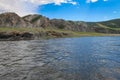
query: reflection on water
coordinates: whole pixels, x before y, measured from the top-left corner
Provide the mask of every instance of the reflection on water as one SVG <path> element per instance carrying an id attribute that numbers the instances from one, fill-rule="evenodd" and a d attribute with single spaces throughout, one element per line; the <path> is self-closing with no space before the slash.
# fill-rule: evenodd
<path id="1" fill-rule="evenodd" d="M 43 40 L 23 41 L 1 41 L 0 44 L 0 80 L 120 80 L 120 37 L 84 37 L 82 38 L 70 38 Z"/>

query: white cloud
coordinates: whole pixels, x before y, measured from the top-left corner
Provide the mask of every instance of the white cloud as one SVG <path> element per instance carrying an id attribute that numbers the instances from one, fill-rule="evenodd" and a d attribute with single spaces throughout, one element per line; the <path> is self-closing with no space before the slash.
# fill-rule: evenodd
<path id="1" fill-rule="evenodd" d="M 87 3 L 94 3 L 100 0 L 86 0 Z M 109 0 L 103 0 L 105 2 Z"/>
<path id="2" fill-rule="evenodd" d="M 97 0 L 89 0 L 85 1 L 88 3 L 92 2 L 93 3 L 99 1 Z"/>
<path id="3" fill-rule="evenodd" d="M 22 16 L 27 14 L 36 13 L 37 11 L 38 6 L 47 4 L 54 3 L 56 5 L 60 5 L 62 3 L 69 3 L 74 5 L 77 4 L 77 3 L 72 0 L 0 0 L 0 13 L 5 12 L 15 12 L 20 15 Z"/>
<path id="4" fill-rule="evenodd" d="M 41 5 L 46 4 L 55 3 L 56 5 L 60 5 L 62 3 L 68 3 L 75 4 L 77 3 L 71 0 L 21 0 L 24 1 L 29 2 L 35 4 Z"/>

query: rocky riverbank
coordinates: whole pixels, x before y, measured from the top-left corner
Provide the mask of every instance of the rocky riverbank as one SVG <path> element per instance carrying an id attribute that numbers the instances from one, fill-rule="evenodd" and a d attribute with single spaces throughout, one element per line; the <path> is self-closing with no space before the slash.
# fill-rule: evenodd
<path id="1" fill-rule="evenodd" d="M 0 40 L 22 40 L 29 39 L 33 39 L 33 34 L 28 32 L 0 32 Z"/>
<path id="2" fill-rule="evenodd" d="M 49 31 L 44 32 L 42 31 L 40 32 L 35 33 L 29 32 L 0 32 L 0 40 L 30 40 L 42 38 L 58 38 L 70 36 L 68 35 L 70 34 L 63 32 Z"/>

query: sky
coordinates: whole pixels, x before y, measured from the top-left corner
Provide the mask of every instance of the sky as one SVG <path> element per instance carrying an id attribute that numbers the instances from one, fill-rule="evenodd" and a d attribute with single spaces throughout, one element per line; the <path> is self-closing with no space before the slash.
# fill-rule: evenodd
<path id="1" fill-rule="evenodd" d="M 91 22 L 104 21 L 112 19 L 120 18 L 120 0 L 0 0 L 0 13 L 9 12 L 14 12 L 21 16 L 24 16 L 30 14 L 40 14 L 45 16 L 51 19 L 55 18 L 60 19 L 70 20 L 79 21 L 87 21 Z"/>

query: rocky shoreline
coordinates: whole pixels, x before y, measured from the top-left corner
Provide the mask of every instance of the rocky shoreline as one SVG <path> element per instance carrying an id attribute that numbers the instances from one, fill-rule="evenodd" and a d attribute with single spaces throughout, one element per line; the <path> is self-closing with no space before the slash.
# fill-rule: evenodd
<path id="1" fill-rule="evenodd" d="M 17 32 L 0 32 L 0 40 L 22 40 L 29 39 L 33 39 L 33 34 L 28 32 L 21 32 L 23 33 Z"/>
<path id="2" fill-rule="evenodd" d="M 59 19 L 50 19 L 44 16 L 37 14 L 29 15 L 22 17 L 21 17 L 15 13 L 7 12 L 8 13 L 4 13 L 0 14 L 0 40 L 29 40 L 45 38 L 54 38 L 71 37 L 89 36 L 120 36 L 120 28 L 119 19 L 107 21 L 101 22 L 93 22 L 75 21 Z"/>
<path id="3" fill-rule="evenodd" d="M 10 40 L 14 40 L 12 41 L 19 40 L 31 40 L 43 38 L 57 38 L 66 37 L 70 34 L 63 32 L 50 31 L 42 32 L 42 31 L 37 33 L 27 32 L 0 32 L 0 40 L 6 40 L 4 41 Z"/>
<path id="4" fill-rule="evenodd" d="M 39 28 L 48 29 L 46 28 L 53 29 L 58 29 L 62 30 L 60 29 L 67 31 L 85 32 L 89 32 L 102 33 L 109 34 L 107 33 L 112 34 L 120 34 L 120 23 L 119 25 L 120 19 L 111 20 L 107 21 L 99 22 L 89 22 L 79 21 L 75 21 L 60 19 L 48 19 L 50 18 L 37 14 L 29 15 L 23 16 L 25 17 L 20 17 L 18 14 L 10 12 L 6 12 L 8 13 L 4 13 L 0 14 L 0 28 L 4 28 L 3 29 L 7 27 L 8 28 Z"/>

